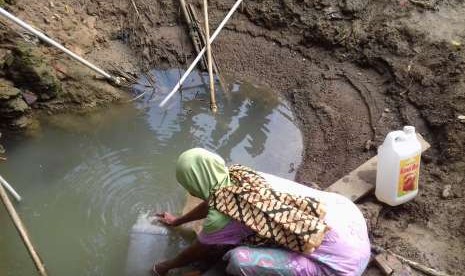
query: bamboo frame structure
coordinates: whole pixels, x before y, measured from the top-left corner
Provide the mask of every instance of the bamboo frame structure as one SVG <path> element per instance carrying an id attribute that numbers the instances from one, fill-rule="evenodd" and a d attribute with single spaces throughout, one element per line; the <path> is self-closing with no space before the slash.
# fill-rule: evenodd
<path id="1" fill-rule="evenodd" d="M 179 89 L 184 81 L 186 80 L 188 76 L 199 62 L 203 55 L 206 51 L 206 47 L 204 47 L 200 52 L 192 63 L 175 86 L 171 91 L 163 100 L 159 105 L 159 107 L 163 107 L 169 100 Z M 234 13 L 242 2 L 244 0 L 237 0 L 236 2 L 228 13 L 215 31 L 212 36 L 208 39 L 208 43 L 210 43 L 210 44 L 214 41 L 230 18 Z"/>

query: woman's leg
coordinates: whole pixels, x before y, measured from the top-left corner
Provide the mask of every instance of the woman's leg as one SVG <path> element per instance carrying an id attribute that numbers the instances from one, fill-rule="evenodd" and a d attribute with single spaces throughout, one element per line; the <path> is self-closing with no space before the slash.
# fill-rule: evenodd
<path id="1" fill-rule="evenodd" d="M 185 249 L 173 259 L 167 260 L 154 265 L 153 270 L 156 275 L 164 275 L 171 269 L 183 267 L 195 262 L 204 261 L 212 261 L 212 254 L 219 253 L 217 246 L 211 245 L 203 244 L 196 240 L 193 244 Z"/>

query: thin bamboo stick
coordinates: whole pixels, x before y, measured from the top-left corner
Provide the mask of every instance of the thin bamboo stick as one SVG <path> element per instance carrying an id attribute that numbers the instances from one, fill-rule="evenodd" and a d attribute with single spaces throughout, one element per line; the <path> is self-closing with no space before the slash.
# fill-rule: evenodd
<path id="1" fill-rule="evenodd" d="M 148 34 L 148 32 L 144 24 L 143 23 L 142 19 L 136 4 L 134 1 L 135 0 L 131 0 L 132 4 L 133 7 L 135 11 L 140 23 L 146 34 Z"/>
<path id="2" fill-rule="evenodd" d="M 204 7 L 205 29 L 206 41 L 207 39 L 206 46 L 207 56 L 208 70 L 210 85 L 210 107 L 213 113 L 217 113 L 217 108 L 215 96 L 215 88 L 214 84 L 213 67 L 211 49 L 211 44 L 209 40 L 210 38 L 209 24 L 208 13 L 208 0 L 204 0 L 203 3 Z"/>
<path id="3" fill-rule="evenodd" d="M 6 208 L 9 215 L 13 221 L 14 224 L 33 261 L 35 265 L 37 270 L 41 276 L 47 276 L 47 273 L 45 267 L 33 245 L 29 237 L 26 229 L 15 209 L 6 192 L 2 185 L 0 185 L 0 196 L 2 201 Z"/>

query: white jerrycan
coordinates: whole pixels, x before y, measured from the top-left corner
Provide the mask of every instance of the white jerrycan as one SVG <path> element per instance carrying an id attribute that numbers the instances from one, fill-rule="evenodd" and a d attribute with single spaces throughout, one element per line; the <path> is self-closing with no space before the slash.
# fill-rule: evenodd
<path id="1" fill-rule="evenodd" d="M 392 131 L 386 137 L 383 143 L 378 149 L 378 157 L 375 194 L 377 199 L 392 206 L 395 206 L 406 202 L 414 198 L 418 193 L 419 174 L 421 154 L 421 145 L 418 140 L 413 126 L 405 126 L 402 131 Z"/>

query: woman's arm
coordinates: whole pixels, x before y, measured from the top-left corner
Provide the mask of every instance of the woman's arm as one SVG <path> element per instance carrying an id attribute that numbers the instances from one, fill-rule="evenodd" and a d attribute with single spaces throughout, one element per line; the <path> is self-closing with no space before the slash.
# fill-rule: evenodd
<path id="1" fill-rule="evenodd" d="M 176 217 L 171 214 L 166 212 L 159 214 L 157 214 L 157 217 L 159 217 L 159 221 L 169 226 L 177 226 L 193 221 L 202 219 L 206 217 L 208 213 L 209 206 L 207 201 L 203 201 L 203 202 L 197 205 L 197 206 L 187 213 L 179 217 Z"/>

